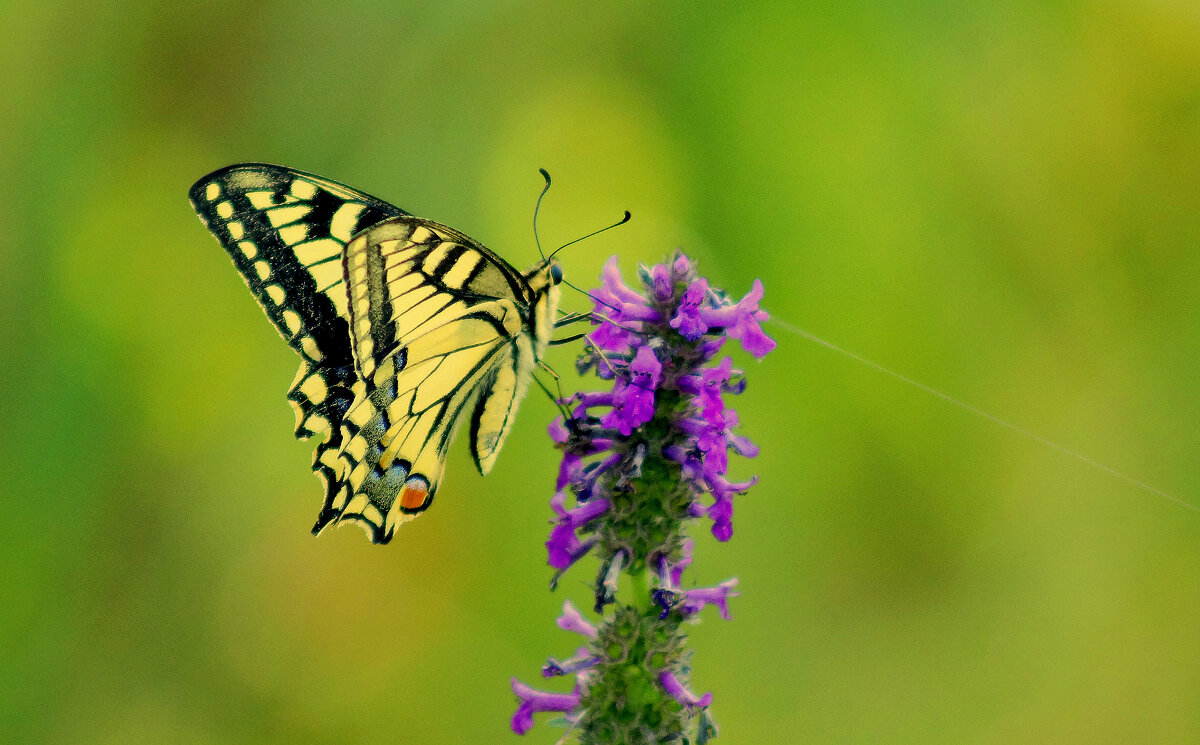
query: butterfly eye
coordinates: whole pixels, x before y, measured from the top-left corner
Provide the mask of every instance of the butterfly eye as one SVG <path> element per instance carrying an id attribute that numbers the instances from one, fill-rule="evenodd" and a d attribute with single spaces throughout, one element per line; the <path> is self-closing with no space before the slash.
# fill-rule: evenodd
<path id="1" fill-rule="evenodd" d="M 556 285 L 562 282 L 563 278 L 563 272 L 561 266 L 558 264 L 553 264 L 550 268 L 550 275 L 553 283 Z"/>

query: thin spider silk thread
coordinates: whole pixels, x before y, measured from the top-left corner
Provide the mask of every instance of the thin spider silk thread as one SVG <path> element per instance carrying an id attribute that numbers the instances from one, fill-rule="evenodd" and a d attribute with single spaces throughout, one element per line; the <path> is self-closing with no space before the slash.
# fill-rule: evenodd
<path id="1" fill-rule="evenodd" d="M 1200 507 L 1148 484 L 1138 479 L 990 413 L 966 403 L 940 391 L 843 348 L 772 315 L 768 322 L 783 330 L 839 353 L 869 367 L 893 377 L 928 394 L 935 396 L 953 405 L 1064 454 L 1137 487 L 1196 512 L 1200 512 Z"/>
<path id="2" fill-rule="evenodd" d="M 1093 468 L 1106 473 L 1138 488 L 1163 498 L 1200 514 L 1200 506 L 1161 490 L 1143 481 L 995 415 L 969 404 L 817 336 L 771 314 L 768 322 L 785 331 L 818 344 L 878 371 L 884 373 L 926 393 L 941 399 L 957 407 L 1075 459 Z M 577 287 L 567 283 L 573 289 L 595 301 L 604 305 L 608 304 Z M 599 315 L 600 320 L 609 321 L 604 317 Z"/>

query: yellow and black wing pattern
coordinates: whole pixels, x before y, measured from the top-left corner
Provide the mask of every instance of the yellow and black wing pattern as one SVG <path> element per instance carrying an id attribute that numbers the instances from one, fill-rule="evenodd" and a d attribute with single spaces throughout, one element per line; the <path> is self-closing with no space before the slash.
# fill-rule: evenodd
<path id="1" fill-rule="evenodd" d="M 270 319 L 303 360 L 288 397 L 297 412 L 297 437 L 328 434 L 315 450 L 313 469 L 326 486 L 326 497 L 313 532 L 345 519 L 361 523 L 375 543 L 389 542 L 396 527 L 428 508 L 440 482 L 447 448 L 462 420 L 471 419 L 471 452 L 482 474 L 488 473 L 510 429 L 512 417 L 552 331 L 561 274 L 546 260 L 524 275 L 488 249 L 455 230 L 411 215 L 378 199 L 320 177 L 277 166 L 244 164 L 222 169 L 196 182 L 190 193 L 193 206 L 226 249 Z"/>
<path id="2" fill-rule="evenodd" d="M 341 418 L 350 399 L 349 391 L 355 380 L 346 319 L 346 294 L 343 284 L 342 255 L 353 234 L 386 218 L 406 213 L 390 204 L 314 175 L 273 165 L 249 163 L 223 168 L 199 180 L 189 191 L 192 206 L 226 250 L 269 319 L 292 348 L 301 355 L 302 364 L 288 396 L 297 414 L 296 435 L 301 439 L 331 431 L 336 439 Z"/>

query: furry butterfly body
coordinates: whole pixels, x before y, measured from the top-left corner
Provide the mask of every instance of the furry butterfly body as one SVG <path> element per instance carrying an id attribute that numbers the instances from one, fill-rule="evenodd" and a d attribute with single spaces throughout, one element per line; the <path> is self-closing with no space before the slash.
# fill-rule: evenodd
<path id="1" fill-rule="evenodd" d="M 228 166 L 198 180 L 189 193 L 193 207 L 227 252 L 269 319 L 302 360 L 287 396 L 296 413 L 297 438 L 323 437 L 314 451 L 313 469 L 325 486 L 325 499 L 313 531 L 346 519 L 361 523 L 375 543 L 389 542 L 397 526 L 428 509 L 441 481 L 447 449 L 461 423 L 470 422 L 470 450 L 480 472 L 488 474 L 511 428 L 515 412 L 553 331 L 562 271 L 554 260 L 543 260 L 525 274 L 476 241 L 451 228 L 412 215 L 381 200 L 319 176 L 278 166 L 251 163 Z"/>

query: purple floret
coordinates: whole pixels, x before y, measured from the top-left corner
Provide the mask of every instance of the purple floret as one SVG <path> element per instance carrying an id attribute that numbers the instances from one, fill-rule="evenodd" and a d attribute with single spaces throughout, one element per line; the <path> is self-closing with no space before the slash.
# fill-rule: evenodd
<path id="1" fill-rule="evenodd" d="M 689 341 L 695 341 L 701 338 L 709 329 L 710 325 L 705 318 L 701 310 L 700 306 L 706 297 L 708 285 L 707 280 L 700 278 L 694 281 L 683 294 L 675 313 L 670 322 L 670 326 L 678 331 L 683 338 Z"/>
<path id="2" fill-rule="evenodd" d="M 598 634 L 596 627 L 586 620 L 569 600 L 564 602 L 563 613 L 557 620 L 557 625 L 564 630 L 580 634 L 590 639 L 596 639 Z"/>
<path id="3" fill-rule="evenodd" d="M 724 327 L 728 336 L 739 340 L 745 350 L 756 357 L 761 358 L 775 348 L 776 343 L 764 334 L 760 326 L 760 322 L 768 319 L 768 314 L 758 308 L 758 302 L 763 296 L 764 292 L 761 280 L 756 279 L 747 295 L 736 305 L 700 310 L 700 316 L 709 327 Z"/>
<path id="4" fill-rule="evenodd" d="M 658 680 L 663 689 L 685 707 L 689 709 L 696 707 L 706 708 L 711 704 L 713 697 L 711 692 L 698 697 L 686 688 L 671 671 L 666 670 L 659 673 Z"/>
<path id="5" fill-rule="evenodd" d="M 683 592 L 684 600 L 679 604 L 680 611 L 686 615 L 693 615 L 698 612 L 706 605 L 711 604 L 717 606 L 722 618 L 728 620 L 730 616 L 727 603 L 729 597 L 738 595 L 734 591 L 739 581 L 735 578 L 726 581 L 715 587 L 690 589 Z"/>
<path id="6" fill-rule="evenodd" d="M 533 714 L 540 712 L 569 712 L 579 707 L 580 695 L 578 690 L 568 694 L 557 694 L 537 690 L 521 683 L 514 676 L 511 680 L 512 691 L 521 701 L 511 720 L 511 728 L 514 733 L 523 735 L 533 727 Z"/>

